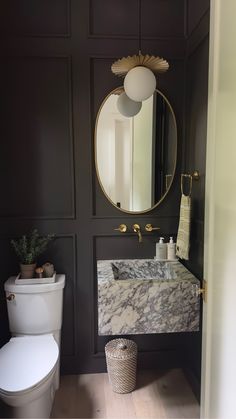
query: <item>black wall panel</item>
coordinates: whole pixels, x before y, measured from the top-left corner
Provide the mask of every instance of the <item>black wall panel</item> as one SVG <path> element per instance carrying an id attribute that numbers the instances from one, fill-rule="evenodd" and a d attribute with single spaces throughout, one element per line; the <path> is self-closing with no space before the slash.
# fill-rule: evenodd
<path id="1" fill-rule="evenodd" d="M 209 10 L 210 4 L 210 0 L 197 0 L 199 1 L 193 0 L 188 0 L 188 35 L 191 35 L 194 29 L 200 24 L 201 20 L 204 16 Z"/>
<path id="2" fill-rule="evenodd" d="M 190 259 L 185 263 L 188 269 L 190 270 L 201 280 L 203 279 L 204 231 L 205 184 L 206 145 L 207 123 L 207 107 L 208 99 L 207 95 L 208 77 L 208 57 L 209 41 L 207 33 L 204 39 L 191 54 L 188 58 L 186 70 L 187 70 L 186 113 L 186 172 L 191 173 L 195 170 L 199 170 L 201 179 L 193 184 L 192 197 L 192 211 L 191 238 Z M 201 334 L 199 332 L 189 344 L 188 348 L 186 361 L 197 380 L 198 384 L 196 390 L 197 395 L 200 399 L 201 360 Z"/>
<path id="3" fill-rule="evenodd" d="M 12 34 L 16 34 L 27 37 L 34 36 L 66 36 L 69 34 L 70 4 L 70 0 L 15 0 L 3 0 L 1 6 L 1 13 L 0 17 L 1 27 L 1 32 Z"/>
<path id="4" fill-rule="evenodd" d="M 198 169 L 201 175 L 199 181 L 193 183 L 192 198 L 192 220 L 191 243 L 190 260 L 187 264 L 190 269 L 201 279 L 203 274 L 203 255 L 204 233 L 204 217 L 205 195 L 205 180 L 206 148 L 207 118 L 208 88 L 208 58 L 209 40 L 207 34 L 205 38 L 198 46 L 188 57 L 186 69 L 187 70 L 186 111 L 186 171 L 190 173 Z M 195 256 L 198 252 L 198 257 Z"/>
<path id="5" fill-rule="evenodd" d="M 4 34 L 0 41 L 5 72 L 1 78 L 1 122 L 0 182 L 2 198 L 0 204 L 0 249 L 4 257 L 1 262 L 1 284 L 0 291 L 3 299 L 3 283 L 9 275 L 18 272 L 17 264 L 9 244 L 10 238 L 20 236 L 34 226 L 43 234 L 54 232 L 58 237 L 41 260 L 48 259 L 53 261 L 58 272 L 65 273 L 67 280 L 63 311 L 64 321 L 62 333 L 62 372 L 69 373 L 102 371 L 105 367 L 103 347 L 107 338 L 100 339 L 97 334 L 97 295 L 96 258 L 104 259 L 112 257 L 154 257 L 157 234 L 144 234 L 144 242 L 139 245 L 137 236 L 132 233 L 122 236 L 113 229 L 123 222 L 130 226 L 137 221 L 142 227 L 149 222 L 160 227 L 163 236 L 175 235 L 177 231 L 180 191 L 179 176 L 184 164 L 183 160 L 185 69 L 186 40 L 185 35 L 185 0 L 142 0 L 143 51 L 152 54 L 163 55 L 170 63 L 170 70 L 165 74 L 158 76 L 158 87 L 169 99 L 176 115 L 178 130 L 178 162 L 176 176 L 169 194 L 159 207 L 144 215 L 127 215 L 112 207 L 102 193 L 96 179 L 94 159 L 94 133 L 96 114 L 102 101 L 109 91 L 121 84 L 121 80 L 111 74 L 110 65 L 116 58 L 137 53 L 138 21 L 138 1 L 85 0 L 33 1 L 7 2 L 1 16 Z M 184 364 L 185 350 L 194 337 L 190 334 L 186 335 L 136 336 L 140 351 L 140 366 L 146 368 L 156 366 L 180 366 Z M 7 341 L 9 334 L 5 306 L 1 306 L 0 330 L 1 344 Z"/>
<path id="6" fill-rule="evenodd" d="M 179 37 L 182 38 L 185 36 L 185 1 L 183 0 L 165 1 L 167 0 L 142 0 L 142 33 L 146 36 L 150 37 L 171 38 L 175 39 Z M 149 19 L 151 15 L 154 19 Z"/>
<path id="7" fill-rule="evenodd" d="M 188 16 L 189 18 L 189 26 L 191 34 L 187 41 L 186 74 L 186 103 L 185 126 L 186 145 L 185 150 L 185 169 L 187 173 L 193 173 L 194 170 L 198 170 L 200 174 L 200 181 L 193 182 L 192 197 L 192 208 L 191 233 L 190 242 L 191 244 L 189 261 L 185 262 L 186 267 L 191 271 L 201 280 L 203 279 L 204 233 L 205 184 L 206 147 L 207 127 L 208 82 L 208 65 L 209 43 L 209 4 L 208 0 L 198 2 L 198 6 L 195 1 L 189 0 Z M 187 346 L 186 359 L 186 363 L 191 372 L 190 377 L 193 373 L 196 380 L 194 385 L 196 395 L 200 398 L 201 356 L 201 333 L 197 333 Z"/>
<path id="8" fill-rule="evenodd" d="M 5 140 L 1 142 L 1 155 L 5 157 L 1 169 L 2 175 L 0 179 L 0 186 L 5 199 L 0 202 L 0 216 L 13 216 L 59 218 L 72 218 L 74 214 L 73 159 L 73 149 L 71 115 L 71 70 L 69 57 L 32 57 L 7 58 L 4 63 L 4 76 L 1 80 L 1 89 L 4 99 L 4 107 L 1 115 L 2 123 L 2 134 Z"/>
<path id="9" fill-rule="evenodd" d="M 109 0 L 90 0 L 91 7 L 90 10 L 90 34 L 94 36 L 121 37 L 138 37 L 139 33 L 139 0 Z M 178 37 L 183 38 L 185 29 L 185 0 L 168 1 L 164 0 L 141 0 L 141 32 L 142 38 L 148 37 L 155 38 L 174 38 Z"/>
<path id="10" fill-rule="evenodd" d="M 110 36 L 133 36 L 138 34 L 138 0 L 129 0 L 127 3 L 127 0 L 90 0 L 90 34 L 97 36 L 101 35 L 109 37 Z"/>

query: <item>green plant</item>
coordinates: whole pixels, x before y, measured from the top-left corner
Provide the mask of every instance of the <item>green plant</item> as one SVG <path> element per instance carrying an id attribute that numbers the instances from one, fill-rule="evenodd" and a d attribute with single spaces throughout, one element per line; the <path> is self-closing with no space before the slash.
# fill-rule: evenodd
<path id="1" fill-rule="evenodd" d="M 55 236 L 51 234 L 47 235 L 48 236 L 41 237 L 36 229 L 34 229 L 28 235 L 24 235 L 17 240 L 11 240 L 12 245 L 18 258 L 22 264 L 32 264 L 36 262 L 37 257 L 45 251 L 49 243 Z"/>

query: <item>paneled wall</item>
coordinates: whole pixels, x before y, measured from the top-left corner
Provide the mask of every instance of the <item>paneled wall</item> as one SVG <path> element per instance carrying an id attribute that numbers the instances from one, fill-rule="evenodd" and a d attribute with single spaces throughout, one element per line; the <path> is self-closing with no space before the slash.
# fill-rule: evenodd
<path id="1" fill-rule="evenodd" d="M 96 258 L 104 259 L 112 257 L 154 257 L 156 234 L 144 234 L 144 242 L 139 245 L 137 237 L 131 233 L 123 236 L 113 230 L 123 221 L 129 226 L 138 221 L 142 227 L 148 222 L 160 227 L 162 236 L 176 235 L 177 230 L 180 192 L 179 187 L 179 174 L 183 166 L 183 136 L 186 36 L 186 0 L 142 0 L 142 52 L 163 56 L 170 62 L 170 71 L 158 77 L 158 87 L 167 97 L 171 103 L 176 115 L 178 130 L 178 161 L 176 177 L 168 195 L 159 207 L 147 214 L 135 216 L 124 214 L 110 204 L 103 195 L 96 178 L 94 160 L 94 130 L 96 115 L 102 100 L 110 91 L 121 84 L 120 80 L 111 73 L 110 66 L 115 59 L 138 52 L 138 0 L 50 0 L 8 0 L 2 10 L 0 18 L 2 59 L 1 96 L 1 157 L 0 244 L 3 257 L 1 261 L 1 297 L 3 302 L 3 283 L 9 275 L 17 273 L 18 269 L 15 257 L 10 248 L 9 238 L 20 236 L 34 226 L 42 233 L 54 232 L 57 237 L 47 253 L 41 260 L 49 259 L 55 264 L 57 271 L 66 273 L 66 285 L 64 297 L 64 319 L 62 335 L 62 372 L 99 371 L 104 369 L 104 345 L 107 339 L 97 337 L 97 303 Z M 181 366 L 185 357 L 185 349 L 193 338 L 192 334 L 136 335 L 140 351 L 140 363 L 141 367 L 163 366 Z M 0 307 L 1 345 L 9 338 L 5 302 Z"/>
<path id="2" fill-rule="evenodd" d="M 186 99 L 185 106 L 186 110 L 185 117 L 185 140 L 186 144 L 185 153 L 185 169 L 187 173 L 191 173 L 195 170 L 200 171 L 200 181 L 193 182 L 192 197 L 191 243 L 189 262 L 184 263 L 188 269 L 196 275 L 201 281 L 203 277 L 204 226 L 205 181 L 206 147 L 207 124 L 208 82 L 208 64 L 209 42 L 209 0 L 203 0 L 196 2 L 193 0 L 188 0 L 188 33 L 186 63 Z M 187 361 L 191 371 L 198 380 L 197 391 L 199 394 L 199 388 L 201 369 L 201 332 L 194 335 L 187 352 Z"/>

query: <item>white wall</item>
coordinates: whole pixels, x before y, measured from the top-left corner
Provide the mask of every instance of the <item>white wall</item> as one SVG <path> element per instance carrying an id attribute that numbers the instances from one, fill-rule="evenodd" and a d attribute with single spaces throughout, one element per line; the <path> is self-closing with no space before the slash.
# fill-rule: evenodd
<path id="1" fill-rule="evenodd" d="M 97 131 L 97 145 L 96 149 L 98 170 L 101 182 L 106 193 L 115 204 L 119 202 L 122 208 L 132 211 L 140 211 L 152 207 L 152 143 L 153 137 L 152 133 L 153 125 L 152 117 L 153 111 L 153 97 L 143 102 L 141 111 L 133 118 L 128 118 L 123 116 L 118 112 L 116 103 L 119 95 L 111 95 L 104 104 L 98 120 Z"/>
<path id="2" fill-rule="evenodd" d="M 204 308 L 203 358 L 202 377 L 202 410 L 201 414 L 202 418 L 236 419 L 236 271 L 236 111 L 236 0 L 213 0 L 211 6 L 210 51 L 208 128 L 207 151 L 206 211 L 205 243 L 205 274 L 208 284 L 208 301 Z"/>
<path id="3" fill-rule="evenodd" d="M 152 133 L 153 127 L 153 96 L 142 103 L 142 111 L 136 115 L 133 121 L 133 131 L 135 140 L 133 146 L 133 211 L 141 211 L 152 207 L 152 167 L 151 162 L 153 161 L 152 156 L 152 145 L 153 137 Z"/>
<path id="4" fill-rule="evenodd" d="M 132 174 L 131 165 L 131 145 L 132 140 L 130 132 L 130 121 L 131 120 L 127 119 L 123 121 L 115 120 L 115 158 L 114 163 L 115 169 L 115 189 L 114 194 L 116 203 L 120 202 L 122 208 L 130 208 L 131 190 L 131 178 Z"/>
<path id="5" fill-rule="evenodd" d="M 114 203 L 120 202 L 123 208 L 129 208 L 130 202 L 130 191 L 132 179 L 131 176 L 131 140 L 131 128 L 130 119 L 123 116 L 118 112 L 116 104 L 118 95 L 111 95 L 108 100 L 104 103 L 102 111 L 100 114 L 97 129 L 97 162 L 100 178 L 104 189 L 106 193 Z"/>

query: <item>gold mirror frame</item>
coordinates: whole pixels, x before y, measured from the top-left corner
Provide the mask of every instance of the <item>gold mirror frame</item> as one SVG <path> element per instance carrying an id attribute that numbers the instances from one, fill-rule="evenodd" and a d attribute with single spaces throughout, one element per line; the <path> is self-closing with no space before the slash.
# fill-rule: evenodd
<path id="1" fill-rule="evenodd" d="M 158 89 L 154 90 L 163 97 L 168 105 L 172 115 L 176 132 L 175 153 L 175 158 L 172 179 L 166 191 L 158 202 L 153 206 L 145 210 L 141 211 L 131 211 L 123 209 L 114 204 L 114 203 L 107 194 L 104 188 L 99 174 L 97 158 L 97 144 L 96 144 L 98 120 L 102 109 L 104 104 L 107 100 L 112 94 L 119 94 L 124 91 L 123 85 L 111 91 L 104 99 L 101 104 L 98 111 L 95 124 L 94 143 L 94 148 L 95 166 L 97 178 L 100 186 L 103 193 L 107 199 L 115 208 L 123 213 L 131 214 L 144 214 L 151 211 L 157 207 L 164 200 L 171 188 L 174 178 L 176 170 L 177 158 L 177 151 L 178 135 L 176 119 L 174 111 L 169 101 L 165 95 Z"/>

